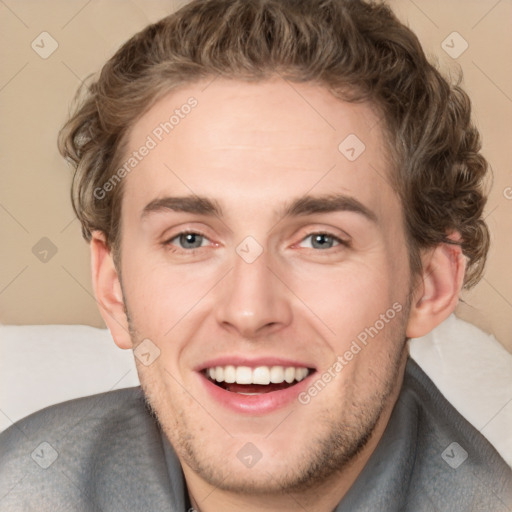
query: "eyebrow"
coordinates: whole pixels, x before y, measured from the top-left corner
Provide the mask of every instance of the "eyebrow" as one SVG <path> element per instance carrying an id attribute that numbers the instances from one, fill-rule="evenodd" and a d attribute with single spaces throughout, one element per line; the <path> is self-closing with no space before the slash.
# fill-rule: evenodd
<path id="1" fill-rule="evenodd" d="M 326 195 L 314 196 L 309 195 L 298 198 L 290 202 L 281 210 L 274 211 L 277 217 L 293 217 L 341 211 L 347 211 L 357 213 L 374 223 L 378 222 L 377 215 L 354 197 L 341 194 L 330 194 Z M 142 211 L 141 218 L 143 219 L 153 212 L 170 211 L 182 212 L 203 215 L 222 217 L 222 208 L 218 202 L 205 197 L 191 195 L 187 196 L 164 197 L 156 199 L 147 204 Z"/>
<path id="2" fill-rule="evenodd" d="M 141 218 L 143 219 L 151 213 L 165 211 L 172 211 L 189 213 L 214 216 L 222 216 L 222 209 L 218 203 L 207 198 L 193 195 L 195 196 L 185 196 L 167 197 L 156 199 L 147 204 L 142 211 Z"/>
<path id="3" fill-rule="evenodd" d="M 347 211 L 357 213 L 374 223 L 378 222 L 377 215 L 371 210 L 354 197 L 342 194 L 329 194 L 318 196 L 303 196 L 293 201 L 284 209 L 283 216 L 303 216 L 321 213 L 326 213 L 342 211 Z"/>

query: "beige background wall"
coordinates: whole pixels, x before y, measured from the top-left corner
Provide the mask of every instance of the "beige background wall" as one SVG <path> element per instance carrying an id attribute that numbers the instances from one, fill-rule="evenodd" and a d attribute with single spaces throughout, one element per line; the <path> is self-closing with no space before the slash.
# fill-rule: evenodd
<path id="1" fill-rule="evenodd" d="M 184 2 L 103 0 L 1 0 L 0 5 L 0 50 L 2 66 L 0 72 L 0 176 L 0 322 L 15 324 L 76 323 L 103 326 L 90 285 L 88 245 L 81 238 L 79 222 L 74 218 L 69 199 L 71 172 L 56 150 L 56 135 L 67 114 L 69 104 L 82 79 L 98 69 L 120 44 L 136 31 L 166 15 Z M 391 0 L 390 4 L 418 35 L 428 53 L 446 70 L 462 67 L 465 75 L 464 83 L 474 102 L 475 119 L 483 135 L 484 152 L 494 170 L 494 182 L 486 213 L 493 237 L 493 244 L 485 277 L 475 289 L 464 295 L 465 304 L 456 313 L 494 335 L 512 352 L 512 242 L 512 141 L 512 61 L 509 56 L 512 45 L 512 0 Z M 455 56 L 468 44 L 467 49 L 456 58 L 451 58 L 441 46 Z M 58 48 L 44 60 L 40 55 L 52 50 L 52 44 Z"/>

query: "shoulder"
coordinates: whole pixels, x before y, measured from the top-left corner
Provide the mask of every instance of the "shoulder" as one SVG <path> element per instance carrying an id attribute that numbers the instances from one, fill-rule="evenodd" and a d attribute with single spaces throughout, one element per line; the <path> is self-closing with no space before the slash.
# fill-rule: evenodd
<path id="1" fill-rule="evenodd" d="M 115 430 L 106 430 L 106 426 L 113 427 L 117 424 L 129 429 L 131 423 L 130 418 L 139 416 L 144 407 L 144 399 L 140 387 L 131 388 L 108 392 L 72 400 L 57 404 L 38 411 L 15 423 L 0 435 L 0 440 L 2 447 L 0 459 L 2 467 L 11 459 L 16 459 L 20 456 L 38 440 L 47 442 L 51 439 L 63 446 L 74 444 L 77 448 L 86 443 L 92 437 L 110 437 L 116 434 Z"/>
<path id="2" fill-rule="evenodd" d="M 409 359 L 399 402 L 405 414 L 413 415 L 417 433 L 417 438 L 414 468 L 411 483 L 411 489 L 422 489 L 422 493 L 436 506 L 445 506 L 448 500 L 454 504 L 452 510 L 486 510 L 490 511 L 507 510 L 512 506 L 512 471 L 495 449 L 482 434 L 458 413 L 429 378 L 413 360 Z"/>
<path id="3" fill-rule="evenodd" d="M 130 486 L 137 478 L 132 460 L 137 462 L 139 475 L 148 469 L 148 478 L 158 473 L 167 478 L 159 432 L 156 422 L 147 409 L 141 387 L 134 387 L 76 399 L 49 407 L 33 414 L 16 423 L 0 435 L 0 497 L 0 510 L 27 510 L 32 506 L 42 510 L 59 505 L 71 510 L 91 510 L 91 500 L 97 505 L 122 494 L 125 486 Z M 137 480 L 142 484 L 145 476 Z"/>

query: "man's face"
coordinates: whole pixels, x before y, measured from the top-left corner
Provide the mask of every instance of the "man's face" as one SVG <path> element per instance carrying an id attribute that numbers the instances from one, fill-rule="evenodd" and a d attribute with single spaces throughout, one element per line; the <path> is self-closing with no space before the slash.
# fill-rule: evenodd
<path id="1" fill-rule="evenodd" d="M 277 81 L 252 84 L 217 79 L 174 91 L 151 108 L 134 126 L 125 158 L 145 144 L 149 149 L 125 179 L 122 209 L 122 283 L 134 346 L 149 338 L 150 355 L 160 354 L 149 366 L 137 363 L 142 386 L 186 471 L 191 471 L 215 486 L 248 492 L 294 489 L 324 477 L 341 467 L 370 436 L 385 406 L 397 397 L 393 389 L 403 358 L 410 278 L 400 202 L 387 181 L 390 171 L 378 118 L 368 105 L 343 103 L 318 86 Z M 178 108 L 178 113 L 168 134 L 161 127 Z M 182 108 L 191 96 L 198 102 L 192 108 Z M 228 380 L 215 385 L 208 376 L 209 372 L 217 381 Z"/>

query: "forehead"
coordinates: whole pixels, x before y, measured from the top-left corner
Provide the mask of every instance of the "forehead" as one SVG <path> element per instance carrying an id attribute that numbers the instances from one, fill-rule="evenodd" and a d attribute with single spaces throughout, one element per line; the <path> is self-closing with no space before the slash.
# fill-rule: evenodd
<path id="1" fill-rule="evenodd" d="M 162 195 L 200 195 L 247 208 L 252 202 L 266 205 L 311 192 L 321 194 L 335 192 L 348 193 L 384 212 L 397 199 L 388 184 L 389 160 L 378 116 L 369 104 L 343 102 L 318 85 L 290 83 L 282 80 L 255 83 L 218 79 L 182 87 L 170 93 L 151 108 L 134 126 L 131 132 L 125 162 L 138 148 L 150 147 L 126 178 L 125 189 L 133 208 L 141 211 L 148 202 Z"/>

